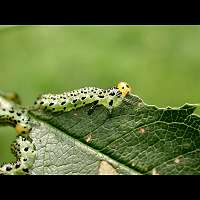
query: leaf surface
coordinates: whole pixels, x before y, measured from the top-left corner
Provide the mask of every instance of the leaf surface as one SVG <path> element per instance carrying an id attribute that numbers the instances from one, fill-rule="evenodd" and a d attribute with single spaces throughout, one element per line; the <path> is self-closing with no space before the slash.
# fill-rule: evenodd
<path id="1" fill-rule="evenodd" d="M 194 105 L 186 104 L 178 108 L 159 108 L 155 106 L 145 104 L 138 96 L 133 95 L 129 95 L 120 106 L 113 109 L 111 113 L 103 106 L 98 106 L 91 115 L 87 115 L 91 105 L 86 106 L 69 112 L 61 112 L 57 113 L 47 112 L 40 110 L 30 112 L 35 119 L 35 124 L 29 136 L 32 138 L 37 150 L 37 156 L 32 169 L 32 174 L 200 174 L 200 136 L 199 132 L 200 124 L 200 117 L 193 114 L 194 110 L 198 106 Z"/>

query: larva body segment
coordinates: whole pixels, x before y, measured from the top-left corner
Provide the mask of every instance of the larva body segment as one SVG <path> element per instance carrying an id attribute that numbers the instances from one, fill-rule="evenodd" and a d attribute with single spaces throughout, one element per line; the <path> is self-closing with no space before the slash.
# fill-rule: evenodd
<path id="1" fill-rule="evenodd" d="M 24 137 L 19 136 L 16 140 L 16 142 L 11 145 L 11 149 L 13 153 L 16 157 L 17 161 L 12 163 L 5 164 L 0 167 L 0 175 L 24 175 L 29 174 L 29 170 L 32 166 L 35 160 L 36 154 L 36 152 L 34 144 L 30 141 Z"/>
<path id="2" fill-rule="evenodd" d="M 94 105 L 104 105 L 106 108 L 111 109 L 117 106 L 121 103 L 123 98 L 129 93 L 130 89 L 128 90 L 122 85 L 126 82 L 120 82 L 117 87 L 113 87 L 109 89 L 105 90 L 103 89 L 92 87 L 85 87 L 78 90 L 74 90 L 70 92 L 65 92 L 61 94 L 45 94 L 41 95 L 35 103 L 36 107 L 39 108 L 46 110 L 50 110 L 54 112 L 63 111 L 69 111 L 73 109 L 76 109 L 83 106 L 87 104 L 94 103 Z M 128 84 L 126 84 L 128 87 L 129 88 Z M 123 90 L 126 89 L 126 91 Z"/>
<path id="3" fill-rule="evenodd" d="M 30 132 L 31 128 L 30 122 L 30 118 L 26 115 L 23 113 L 19 111 L 17 113 L 17 111 L 13 109 L 14 110 L 5 110 L 1 111 L 0 121 L 3 123 L 10 124 L 15 127 L 17 133 L 20 134 L 25 134 Z"/>
<path id="4" fill-rule="evenodd" d="M 8 124 L 13 126 L 15 127 L 18 134 L 24 134 L 30 132 L 31 128 L 32 128 L 30 122 L 30 118 L 27 114 L 27 110 L 23 109 L 24 108 L 19 107 L 12 102 L 0 96 L 0 122 L 4 124 Z"/>

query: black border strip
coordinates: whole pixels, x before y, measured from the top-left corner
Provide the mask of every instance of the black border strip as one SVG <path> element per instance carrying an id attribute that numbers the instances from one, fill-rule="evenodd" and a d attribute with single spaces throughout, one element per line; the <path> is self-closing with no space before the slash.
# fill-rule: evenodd
<path id="1" fill-rule="evenodd" d="M 152 13 L 146 12 L 148 13 L 130 12 L 127 9 L 127 14 L 124 10 L 125 13 L 116 12 L 114 13 L 103 12 L 99 13 L 95 13 L 95 11 L 87 13 L 80 12 L 79 14 L 75 13 L 65 12 L 56 13 L 52 13 L 48 15 L 45 13 L 42 14 L 36 11 L 34 15 L 28 14 L 24 14 L 20 13 L 16 14 L 10 14 L 0 13 L 0 24 L 3 25 L 200 25 L 200 15 L 197 17 L 195 12 L 191 14 L 183 15 L 176 14 L 169 12 L 168 14 L 160 13 Z"/>

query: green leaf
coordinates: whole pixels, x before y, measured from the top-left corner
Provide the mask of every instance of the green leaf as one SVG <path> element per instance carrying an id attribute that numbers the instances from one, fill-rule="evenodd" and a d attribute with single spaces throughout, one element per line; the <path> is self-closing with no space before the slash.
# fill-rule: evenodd
<path id="1" fill-rule="evenodd" d="M 36 149 L 36 158 L 30 171 L 31 174 L 162 174 L 200 174 L 200 116 L 192 114 L 198 105 L 186 104 L 178 108 L 159 108 L 155 106 L 145 104 L 138 96 L 132 95 L 127 96 L 121 105 L 113 109 L 111 113 L 103 106 L 98 106 L 90 116 L 87 112 L 92 105 L 88 105 L 79 109 L 68 112 L 63 112 L 55 113 L 39 110 L 30 110 L 29 114 L 32 120 L 32 129 L 29 135 Z"/>
<path id="2" fill-rule="evenodd" d="M 114 109 L 110 115 L 104 106 L 97 107 L 92 115 L 88 115 L 89 105 L 71 112 L 54 114 L 41 111 L 32 112 L 36 118 L 42 120 L 36 130 L 31 133 L 31 137 L 35 139 L 35 144 L 39 150 L 38 154 L 42 156 L 35 162 L 33 171 L 38 174 L 98 174 L 98 170 L 101 162 L 103 160 L 111 164 L 118 174 L 132 174 L 136 173 L 141 174 L 200 174 L 200 137 L 199 133 L 200 117 L 192 114 L 197 106 L 195 105 L 186 104 L 179 108 L 158 108 L 154 106 L 144 104 L 140 98 L 134 95 L 130 95 L 120 106 Z M 38 141 L 42 138 L 41 142 Z"/>

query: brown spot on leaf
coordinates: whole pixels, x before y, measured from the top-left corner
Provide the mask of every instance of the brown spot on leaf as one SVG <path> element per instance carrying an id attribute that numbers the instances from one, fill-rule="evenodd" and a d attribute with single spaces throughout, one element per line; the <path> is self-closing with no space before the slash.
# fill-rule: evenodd
<path id="1" fill-rule="evenodd" d="M 178 158 L 176 158 L 174 162 L 177 164 L 181 163 L 180 162 L 180 159 Z"/>
<path id="2" fill-rule="evenodd" d="M 104 160 L 100 162 L 98 170 L 98 175 L 117 175 L 118 174 L 116 170 L 111 164 L 106 161 L 105 162 Z"/>
<path id="3" fill-rule="evenodd" d="M 92 138 L 92 133 L 89 133 L 89 134 L 84 137 L 86 138 L 84 138 L 87 143 L 90 143 Z"/>
<path id="4" fill-rule="evenodd" d="M 138 105 L 138 107 L 142 107 L 144 104 L 141 102 L 139 102 Z"/>
<path id="5" fill-rule="evenodd" d="M 145 129 L 143 128 L 139 128 L 139 132 L 142 134 L 146 133 L 145 132 Z"/>
<path id="6" fill-rule="evenodd" d="M 184 159 L 183 156 L 180 156 L 176 157 L 174 161 L 176 164 L 180 164 L 183 160 Z"/>
<path id="7" fill-rule="evenodd" d="M 152 170 L 152 175 L 160 175 L 155 168 Z"/>

